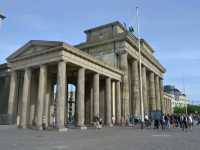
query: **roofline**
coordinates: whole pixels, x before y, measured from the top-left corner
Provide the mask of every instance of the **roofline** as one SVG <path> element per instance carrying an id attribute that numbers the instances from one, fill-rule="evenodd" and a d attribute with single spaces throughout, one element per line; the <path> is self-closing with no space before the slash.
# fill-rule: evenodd
<path id="1" fill-rule="evenodd" d="M 9 61 L 14 57 L 24 51 L 22 50 L 29 46 L 32 45 L 36 44 L 39 45 L 51 44 L 55 44 L 55 46 L 59 46 L 62 45 L 62 42 L 58 41 L 54 41 L 40 40 L 31 40 L 29 41 L 22 46 L 16 50 L 10 55 L 5 59 L 8 61 Z"/>
<path id="2" fill-rule="evenodd" d="M 104 28 L 110 26 L 119 25 L 124 31 L 128 31 L 127 30 L 119 21 L 113 21 L 115 22 L 111 22 L 103 25 L 97 26 L 96 27 L 85 30 L 84 33 L 86 33 L 86 34 L 92 31 L 93 31 Z"/>
<path id="3" fill-rule="evenodd" d="M 0 69 L 10 68 L 8 67 L 10 66 L 6 63 L 2 64 L 0 64 Z"/>
<path id="4" fill-rule="evenodd" d="M 89 53 L 84 52 L 77 48 L 67 43 L 60 41 L 45 41 L 35 40 L 33 41 L 37 43 L 33 43 L 36 44 L 39 42 L 48 43 L 54 42 L 58 44 L 57 46 L 51 48 L 52 52 L 54 50 L 65 50 L 76 55 L 78 55 L 83 58 L 87 59 L 87 60 L 99 65 L 100 66 L 101 66 L 114 72 L 118 74 L 123 75 L 123 72 L 120 70 L 116 68 L 114 68 L 108 64 L 102 61 L 95 59 L 95 57 L 92 57 L 94 56 L 87 54 Z M 24 56 L 23 58 L 17 59 L 13 59 L 9 61 L 10 64 L 10 62 L 14 63 L 14 62 L 19 60 L 22 59 L 27 59 L 31 56 L 30 55 L 28 56 Z M 28 42 L 30 44 L 32 40 Z M 40 54 L 42 54 L 41 52 Z M 1 64 L 0 66 L 1 68 Z"/>
<path id="5" fill-rule="evenodd" d="M 87 43 L 88 42 L 80 43 L 80 44 L 74 45 L 74 47 L 78 48 L 82 50 L 82 49 L 88 48 L 88 47 L 94 47 L 94 46 L 101 45 L 102 43 L 110 43 L 114 41 L 123 41 L 123 40 L 129 41 L 131 45 L 132 44 L 133 46 L 136 46 L 136 48 L 138 48 L 137 45 L 133 45 L 133 42 L 132 41 L 133 39 L 132 38 L 133 38 L 133 36 L 130 36 L 130 34 L 129 35 L 125 34 L 121 36 L 114 39 L 106 40 L 105 41 L 101 41 L 101 42 Z M 164 68 L 164 66 L 161 65 L 159 62 L 153 55 L 152 56 L 151 55 L 149 55 L 151 58 L 147 58 L 150 59 L 151 62 L 159 68 L 159 70 L 161 70 L 161 72 L 165 73 L 166 72 L 166 69 Z M 146 53 L 145 53 L 146 51 L 144 51 L 142 50 L 142 52 L 146 56 Z M 131 38 L 132 40 L 128 39 Z M 135 38 L 137 38 L 135 37 Z M 151 60 L 152 59 L 152 60 Z"/>
<path id="6" fill-rule="evenodd" d="M 141 41 L 143 43 L 150 49 L 152 53 L 156 51 L 150 46 L 146 40 L 142 38 Z"/>

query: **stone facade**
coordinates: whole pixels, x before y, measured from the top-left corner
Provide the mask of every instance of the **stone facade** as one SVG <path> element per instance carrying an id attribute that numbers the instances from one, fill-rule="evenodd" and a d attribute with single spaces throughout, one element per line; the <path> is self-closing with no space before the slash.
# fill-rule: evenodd
<path id="1" fill-rule="evenodd" d="M 167 114 L 171 115 L 173 112 L 172 102 L 173 102 L 175 98 L 174 95 L 164 92 L 163 99 L 163 104 L 165 108 L 164 111 L 165 114 Z"/>
<path id="2" fill-rule="evenodd" d="M 105 62 L 115 68 L 123 71 L 121 92 L 122 102 L 121 112 L 125 120 L 129 116 L 141 116 L 140 98 L 139 67 L 138 39 L 132 34 L 130 34 L 124 26 L 118 22 L 114 22 L 109 24 L 87 30 L 85 32 L 87 36 L 87 41 L 76 46 L 76 47 L 100 60 Z M 142 81 L 144 105 L 144 109 L 145 113 L 149 113 L 151 111 L 160 111 L 165 108 L 162 106 L 163 96 L 160 94 L 163 94 L 163 82 L 162 82 L 165 71 L 163 67 L 159 62 L 153 55 L 154 50 L 150 46 L 143 38 L 141 41 L 142 67 Z"/>
<path id="3" fill-rule="evenodd" d="M 103 118 L 104 124 L 110 126 L 115 123 L 119 125 L 126 122 L 129 116 L 141 117 L 140 83 L 139 68 L 139 62 L 138 41 L 136 37 L 128 32 L 120 22 L 114 22 L 105 25 L 90 29 L 85 31 L 87 38 L 86 42 L 73 46 L 71 46 L 63 42 L 49 41 L 30 41 L 7 58 L 8 65 L 10 69 L 9 73 L 10 77 L 8 107 L 8 113 L 12 118 L 14 123 L 23 128 L 30 127 L 35 127 L 41 130 L 44 125 L 48 127 L 54 127 L 61 131 L 67 127 L 69 113 L 68 84 L 73 84 L 75 87 L 75 97 L 74 120 L 76 125 L 81 128 L 85 128 L 87 124 L 92 124 L 95 116 Z M 142 74 L 141 78 L 142 82 L 144 105 L 144 110 L 146 114 L 152 111 L 164 111 L 163 102 L 163 75 L 166 71 L 163 67 L 153 55 L 154 50 L 149 45 L 143 38 L 141 41 Z M 112 118 L 115 118 L 114 123 Z"/>

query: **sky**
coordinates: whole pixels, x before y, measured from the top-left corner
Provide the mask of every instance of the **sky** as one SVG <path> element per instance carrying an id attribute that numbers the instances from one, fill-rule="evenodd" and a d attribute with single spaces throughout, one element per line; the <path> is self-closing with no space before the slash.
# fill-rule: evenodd
<path id="1" fill-rule="evenodd" d="M 200 103 L 200 68 L 200 52 L 199 48 L 200 38 L 200 1 L 196 0 L 185 1 L 181 0 L 99 0 L 72 0 L 74 1 L 60 0 L 53 1 L 47 0 L 0 0 L 0 12 L 3 12 L 7 17 L 7 18 L 0 27 L 0 63 L 6 63 L 5 59 L 12 53 L 24 44 L 30 40 L 49 40 L 64 41 L 72 45 L 84 42 L 86 37 L 83 31 L 90 28 L 117 20 L 128 25 L 136 26 L 136 6 L 140 7 L 140 31 L 141 37 L 145 39 L 155 50 L 154 55 L 166 69 L 167 71 L 164 76 L 164 84 L 169 84 L 174 85 L 182 91 L 184 91 L 192 103 Z"/>

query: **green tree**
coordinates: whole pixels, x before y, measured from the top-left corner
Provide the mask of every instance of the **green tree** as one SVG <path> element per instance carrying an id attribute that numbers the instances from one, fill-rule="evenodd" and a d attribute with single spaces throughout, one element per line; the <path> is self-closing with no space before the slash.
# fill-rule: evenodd
<path id="1" fill-rule="evenodd" d="M 187 107 L 187 112 L 190 113 L 200 113 L 200 105 L 192 105 L 188 104 Z M 179 114 L 186 113 L 186 107 L 174 107 L 174 113 Z"/>

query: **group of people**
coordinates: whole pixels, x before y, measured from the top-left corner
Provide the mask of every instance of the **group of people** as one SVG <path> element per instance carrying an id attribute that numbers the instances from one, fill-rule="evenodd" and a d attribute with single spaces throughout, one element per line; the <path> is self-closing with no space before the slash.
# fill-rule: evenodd
<path id="1" fill-rule="evenodd" d="M 145 122 L 145 126 L 147 127 L 151 127 L 153 124 L 153 126 L 155 129 L 159 129 L 160 128 L 164 130 L 164 129 L 171 128 L 182 128 L 183 132 L 184 131 L 188 129 L 192 129 L 192 127 L 194 124 L 194 123 L 198 125 L 200 124 L 200 115 L 188 114 L 178 114 L 168 115 L 170 114 L 165 115 L 161 115 L 160 118 L 158 118 L 154 119 L 150 118 L 146 113 L 144 118 Z"/>

